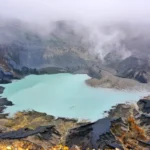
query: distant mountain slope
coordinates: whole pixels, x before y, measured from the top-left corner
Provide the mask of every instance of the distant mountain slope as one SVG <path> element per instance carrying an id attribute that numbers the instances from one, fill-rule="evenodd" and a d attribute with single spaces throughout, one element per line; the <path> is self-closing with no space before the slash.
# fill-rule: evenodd
<path id="1" fill-rule="evenodd" d="M 19 21 L 5 21 L 0 26 L 0 47 L 1 67 L 2 73 L 1 78 L 3 77 L 6 71 L 11 72 L 13 75 L 19 72 L 23 74 L 38 73 L 39 69 L 48 68 L 43 72 L 52 72 L 47 70 L 50 67 L 56 67 L 58 71 L 69 72 L 73 73 L 76 72 L 88 73 L 93 77 L 100 78 L 100 70 L 101 68 L 109 70 L 108 68 L 111 68 L 111 70 L 115 71 L 118 76 L 126 78 L 131 78 L 143 83 L 149 82 L 150 75 L 149 64 L 149 60 L 150 56 L 149 52 L 150 42 L 149 44 L 150 36 L 150 32 L 146 30 L 146 26 L 138 26 L 137 29 L 127 24 L 114 24 L 103 27 L 99 26 L 97 29 L 88 27 L 73 21 L 58 21 L 51 23 L 48 29 L 40 28 L 33 25 L 31 28 L 29 24 Z M 145 67 L 139 64 L 139 61 L 143 63 Z M 134 61 L 135 56 L 138 61 Z M 133 73 L 131 75 L 131 69 Z"/>

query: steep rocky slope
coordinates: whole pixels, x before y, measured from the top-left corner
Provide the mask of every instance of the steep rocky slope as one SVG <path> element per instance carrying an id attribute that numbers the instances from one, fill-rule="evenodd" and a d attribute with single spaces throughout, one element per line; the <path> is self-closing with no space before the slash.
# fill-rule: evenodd
<path id="1" fill-rule="evenodd" d="M 1 21 L 3 22 L 0 26 L 0 48 L 0 75 L 1 83 L 9 83 L 14 78 L 20 78 L 25 75 L 31 74 L 54 73 L 66 72 L 75 73 L 84 73 L 88 74 L 94 78 L 98 78 L 103 77 L 100 72 L 101 68 L 108 70 L 113 73 L 113 74 L 123 78 L 128 78 L 136 80 L 142 83 L 148 83 L 150 78 L 149 51 L 149 40 L 150 38 L 149 33 L 146 29 L 147 25 L 140 25 L 137 27 L 139 32 L 137 33 L 133 27 L 135 25 L 125 24 L 115 24 L 109 25 L 105 27 L 100 27 L 96 30 L 93 29 L 73 21 L 58 21 L 51 23 L 47 29 L 42 29 L 32 25 L 32 28 L 29 24 L 16 20 L 11 21 Z"/>
<path id="2" fill-rule="evenodd" d="M 137 80 L 142 83 L 148 83 L 150 79 L 150 61 L 148 57 L 138 58 L 140 57 L 136 57 L 130 56 L 132 57 L 129 57 L 122 61 L 119 65 L 117 69 L 117 75 L 125 78 L 129 78 Z"/>
<path id="3" fill-rule="evenodd" d="M 51 73 L 68 72 L 79 72 L 92 74 L 92 67 L 95 63 L 94 56 L 89 54 L 88 50 L 89 44 L 84 38 L 84 35 L 78 32 L 82 30 L 76 31 L 74 28 L 74 22 L 59 21 L 51 24 L 53 30 L 45 35 L 41 35 L 40 33 L 25 27 L 25 25 L 19 22 L 9 24 L 7 23 L 0 27 L 0 33 L 4 36 L 0 44 L 0 67 L 1 65 L 0 71 L 0 75 L 1 83 L 6 83 L 11 81 L 9 79 L 22 77 L 20 76 L 34 73 L 33 74 Z M 94 70 L 99 73 L 99 70 Z"/>
<path id="4" fill-rule="evenodd" d="M 66 139 L 66 143 L 70 146 L 73 144 L 80 145 L 81 149 L 85 149 L 89 147 L 91 150 L 92 148 L 99 149 L 115 149 L 117 148 L 121 150 L 126 150 L 133 149 L 140 150 L 149 149 L 150 147 L 150 143 L 149 145 L 150 139 L 150 123 L 149 125 L 150 120 L 150 116 L 147 114 L 145 114 L 145 110 L 150 107 L 146 104 L 148 104 L 150 100 L 147 98 L 145 98 L 145 102 L 142 108 L 140 108 L 141 112 L 140 112 L 134 107 L 132 105 L 120 104 L 108 112 L 108 118 L 101 119 L 93 123 L 87 124 L 70 130 L 70 131 Z M 137 104 L 141 104 L 141 101 L 143 102 L 143 100 L 140 100 Z"/>

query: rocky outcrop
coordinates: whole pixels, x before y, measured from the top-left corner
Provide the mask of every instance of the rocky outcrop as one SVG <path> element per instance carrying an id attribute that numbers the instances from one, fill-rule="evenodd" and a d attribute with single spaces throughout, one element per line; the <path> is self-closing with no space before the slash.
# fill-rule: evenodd
<path id="1" fill-rule="evenodd" d="M 7 106 L 12 106 L 14 104 L 10 101 L 6 99 L 8 98 L 1 98 L 0 96 L 0 118 L 1 116 L 1 115 L 4 116 L 1 114 L 6 107 Z"/>
<path id="2" fill-rule="evenodd" d="M 8 114 L 4 114 L 3 112 L 6 108 L 6 106 L 11 106 L 14 104 L 10 101 L 6 99 L 8 98 L 1 98 L 0 96 L 0 119 L 5 118 L 9 115 Z"/>
<path id="3" fill-rule="evenodd" d="M 3 114 L 3 112 L 6 108 L 6 106 L 11 106 L 14 104 L 6 98 L 2 98 L 0 95 L 0 120 L 1 118 L 5 118 L 9 115 L 7 114 Z M 5 88 L 1 86 L 0 87 L 0 94 L 2 94 Z"/>
<path id="4" fill-rule="evenodd" d="M 11 83 L 11 79 L 13 79 L 13 74 L 10 72 L 5 72 L 1 67 L 0 70 L 0 83 L 4 84 L 5 83 Z"/>
<path id="5" fill-rule="evenodd" d="M 0 106 L 12 106 L 13 104 L 11 101 L 7 100 L 7 98 L 0 98 Z"/>
<path id="6" fill-rule="evenodd" d="M 95 148 L 96 149 L 101 148 L 99 149 L 113 148 L 117 148 L 122 149 L 121 143 L 120 142 L 116 140 L 115 136 L 111 133 L 110 129 L 112 125 L 112 123 L 114 122 L 107 118 L 103 118 L 105 119 L 101 119 L 93 123 L 88 124 L 81 126 L 77 128 L 71 129 L 66 139 L 66 144 L 71 147 L 71 145 L 75 144 L 76 145 L 80 145 L 81 147 L 81 149 L 85 149 L 89 148 L 91 149 Z M 119 120 L 120 122 L 122 121 L 120 120 Z M 117 123 L 117 120 L 116 121 Z"/>
<path id="7" fill-rule="evenodd" d="M 48 150 L 52 147 L 61 143 L 64 143 L 66 134 L 70 128 L 77 126 L 78 123 L 76 119 L 59 118 L 56 119 L 54 116 L 48 115 L 46 113 L 42 113 L 34 111 L 26 111 L 22 112 L 19 112 L 14 115 L 14 117 L 2 119 L 0 119 L 0 147 L 2 143 L 7 143 L 4 145 L 10 145 L 14 146 L 17 141 L 18 145 L 18 148 L 23 146 L 21 145 L 27 145 L 25 146 L 32 145 L 32 143 L 33 143 L 38 146 L 39 145 L 45 149 L 43 150 Z M 28 144 L 25 144 L 25 141 L 28 141 Z"/>
<path id="8" fill-rule="evenodd" d="M 6 98 L 2 98 L 0 95 L 0 119 L 6 118 L 8 115 L 9 114 L 4 114 L 3 112 L 6 108 L 6 106 L 11 106 L 14 104 Z M 0 94 L 2 94 L 5 88 L 1 86 L 0 87 Z"/>
<path id="9" fill-rule="evenodd" d="M 25 138 L 31 136 L 40 134 L 38 135 L 44 140 L 50 140 L 54 135 L 58 138 L 60 137 L 60 133 L 56 130 L 54 126 L 42 126 L 40 127 L 39 127 L 34 130 L 32 130 L 28 128 L 20 129 L 16 131 L 12 131 L 3 133 L 0 133 L 0 139 L 18 139 Z"/>
<path id="10" fill-rule="evenodd" d="M 150 136 L 150 115 L 146 114 L 143 114 L 139 115 L 135 118 L 141 123 L 139 124 L 142 128 L 143 126 L 146 130 L 147 135 Z"/>
<path id="11" fill-rule="evenodd" d="M 139 108 L 139 110 L 145 113 L 150 113 L 150 98 L 148 97 L 143 98 L 145 99 L 140 99 L 137 104 L 138 104 Z"/>
<path id="12" fill-rule="evenodd" d="M 125 119 L 128 118 L 128 117 L 133 115 L 136 116 L 140 113 L 138 112 L 136 104 L 117 104 L 117 105 L 112 107 L 110 110 L 105 112 L 108 116 L 108 118 L 114 119 L 119 118 Z"/>
<path id="13" fill-rule="evenodd" d="M 148 57 L 140 58 L 141 57 L 131 56 L 127 58 L 120 63 L 117 68 L 117 75 L 124 78 L 129 78 L 134 79 L 142 83 L 148 83 L 150 80 L 150 62 Z"/>
<path id="14" fill-rule="evenodd" d="M 0 84 L 4 84 L 11 83 L 13 79 L 19 79 L 20 77 L 19 78 L 20 75 L 15 71 L 17 70 L 15 70 L 11 67 L 7 61 L 7 60 L 1 52 L 0 50 L 0 56 L 1 54 L 0 59 L 1 59 L 0 64 Z"/>
<path id="15" fill-rule="evenodd" d="M 149 112 L 147 109 L 149 106 L 149 97 L 142 99 L 137 103 L 139 107 L 139 111 L 136 104 L 119 104 L 111 109 L 109 112 L 105 112 L 108 114 L 108 118 L 104 118 L 92 123 L 89 123 L 76 128 L 71 129 L 68 134 L 66 139 L 66 143 L 70 148 L 72 144 L 81 145 L 81 149 L 85 149 L 87 148 L 94 149 L 92 148 L 99 149 L 97 148 L 104 149 L 135 149 L 139 150 L 141 149 L 150 148 L 149 142 L 150 132 L 150 117 Z"/>
<path id="16" fill-rule="evenodd" d="M 117 148 L 121 150 L 124 149 L 133 149 L 140 150 L 145 148 L 149 148 L 150 126 L 150 116 L 146 112 L 143 104 L 143 100 L 138 101 L 139 111 L 136 104 L 130 105 L 132 104 L 119 104 L 111 109 L 108 113 L 107 111 L 108 117 L 106 118 L 100 119 L 94 122 L 88 122 L 81 123 L 74 119 L 61 118 L 61 117 L 57 118 L 57 119 L 53 116 L 48 115 L 44 113 L 41 113 L 34 111 L 18 112 L 13 118 L 9 118 L 0 120 L 1 128 L 2 129 L 0 135 L 0 141 L 7 141 L 7 143 L 19 139 L 20 143 L 23 140 L 28 141 L 37 145 L 40 145 L 46 149 L 46 150 L 51 147 L 56 145 L 61 142 L 66 143 L 64 144 L 70 148 L 74 145 L 78 145 L 82 149 L 87 149 L 85 148 L 94 149 L 92 148 L 99 149 L 115 149 Z M 148 100 L 148 97 L 143 99 L 146 100 Z"/>
<path id="17" fill-rule="evenodd" d="M 1 86 L 0 87 L 0 94 L 2 94 L 5 88 Z"/>
<path id="18" fill-rule="evenodd" d="M 116 69 L 117 68 L 119 63 L 123 60 L 122 56 L 119 52 L 118 54 L 118 51 L 112 51 L 110 52 L 104 57 L 105 65 L 109 67 L 109 68 L 113 68 Z"/>
<path id="19" fill-rule="evenodd" d="M 48 149 L 48 147 L 52 147 L 53 145 L 57 145 L 59 144 L 61 135 L 60 134 L 55 128 L 55 126 L 51 125 L 49 126 L 40 126 L 35 129 L 24 128 L 12 131 L 7 131 L 3 133 L 0 133 L 0 146 L 5 143 L 6 143 L 8 147 L 8 144 L 14 148 L 14 147 L 21 148 L 30 147 L 30 149 L 35 149 L 35 150 L 39 149 L 41 150 Z"/>

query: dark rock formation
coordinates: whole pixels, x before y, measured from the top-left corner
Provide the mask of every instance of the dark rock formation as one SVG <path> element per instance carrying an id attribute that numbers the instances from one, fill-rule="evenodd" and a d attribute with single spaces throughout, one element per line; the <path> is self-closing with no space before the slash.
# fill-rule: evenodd
<path id="1" fill-rule="evenodd" d="M 6 114 L 1 114 L 2 111 L 3 113 L 3 110 L 7 107 L 0 107 L 0 115 L 0 119 L 6 119 L 7 118 L 9 114 L 8 114 L 4 113 Z"/>
<path id="2" fill-rule="evenodd" d="M 7 100 L 7 98 L 0 98 L 0 106 L 12 106 L 14 104 L 12 102 Z"/>
<path id="3" fill-rule="evenodd" d="M 141 140 L 139 140 L 139 144 L 150 149 L 150 141 L 146 142 Z"/>
<path id="4" fill-rule="evenodd" d="M 12 102 L 7 100 L 7 98 L 2 98 L 0 95 L 0 119 L 3 119 L 7 117 L 9 115 L 7 114 L 3 114 L 3 112 L 6 108 L 6 106 L 11 106 L 14 104 Z M 0 87 L 0 94 L 2 94 L 5 88 L 1 86 Z"/>
<path id="5" fill-rule="evenodd" d="M 7 72 L 3 71 L 4 70 L 0 68 L 0 83 L 2 84 L 7 83 L 11 83 L 11 79 L 13 78 L 13 74 L 11 72 Z"/>
<path id="6" fill-rule="evenodd" d="M 117 104 L 117 105 L 112 107 L 110 110 L 105 112 L 108 116 L 109 118 L 114 119 L 119 118 L 123 118 L 123 119 L 127 118 L 132 115 L 136 116 L 137 115 L 140 113 L 134 108 L 136 107 L 130 104 Z"/>
<path id="7" fill-rule="evenodd" d="M 0 118 L 7 118 L 5 117 L 9 115 L 7 114 L 2 114 L 4 110 L 5 108 L 6 110 L 6 106 L 12 106 L 14 104 L 10 101 L 6 99 L 8 98 L 1 98 L 0 96 Z"/>
<path id="8" fill-rule="evenodd" d="M 5 88 L 1 86 L 0 87 L 0 94 L 2 94 Z"/>
<path id="9" fill-rule="evenodd" d="M 122 60 L 122 56 L 116 51 L 112 51 L 110 52 L 104 57 L 105 63 L 105 65 L 109 67 L 110 68 L 114 68 L 115 70 L 118 66 L 118 65 Z"/>
<path id="10" fill-rule="evenodd" d="M 7 84 L 13 82 L 9 79 L 2 79 L 1 81 L 0 79 L 0 83 L 3 84 Z"/>
<path id="11" fill-rule="evenodd" d="M 136 118 L 140 120 L 140 125 L 143 126 L 150 126 L 150 115 L 146 114 L 142 114 L 140 115 Z M 150 134 L 150 131 L 149 132 Z"/>
<path id="12" fill-rule="evenodd" d="M 68 134 L 66 139 L 66 143 L 69 147 L 73 144 L 78 145 L 80 145 L 82 149 L 90 148 L 91 149 L 95 148 L 97 150 L 98 148 L 103 149 L 116 149 L 114 148 L 123 149 L 124 146 L 128 149 L 138 148 L 139 150 L 143 148 L 149 148 L 149 142 L 147 136 L 150 136 L 150 115 L 145 113 L 149 113 L 149 97 L 139 100 L 138 104 L 140 112 L 137 109 L 136 103 L 135 105 L 127 104 L 119 104 L 111 109 L 110 111 L 106 112 L 108 114 L 108 118 L 104 118 L 92 123 L 85 124 L 78 127 L 70 130 Z M 119 142 L 122 141 L 121 143 Z"/>
<path id="13" fill-rule="evenodd" d="M 70 122 L 77 123 L 79 121 L 77 119 L 73 119 L 61 117 L 59 117 L 55 120 L 57 121 L 61 120 L 59 121 Z"/>
<path id="14" fill-rule="evenodd" d="M 150 100 L 147 96 L 147 98 L 141 99 L 139 100 L 137 104 L 138 104 L 139 108 L 139 110 L 145 113 L 150 113 Z"/>
<path id="15" fill-rule="evenodd" d="M 90 77 L 98 79 L 100 79 L 101 75 L 101 71 L 99 67 L 100 66 L 94 65 L 90 66 L 88 68 L 88 73 L 87 73 Z"/>
<path id="16" fill-rule="evenodd" d="M 1 113 L 3 113 L 3 111 L 7 108 L 4 106 L 0 106 L 0 115 L 2 118 Z"/>
<path id="17" fill-rule="evenodd" d="M 42 68 L 38 70 L 38 74 L 54 74 L 61 73 L 65 73 L 68 71 L 66 69 L 59 67 L 44 67 L 46 68 Z"/>
<path id="18" fill-rule="evenodd" d="M 40 134 L 39 136 L 44 140 L 49 140 L 55 135 L 58 139 L 61 136 L 59 132 L 56 130 L 54 126 L 43 126 L 39 127 L 34 130 L 28 129 L 29 128 L 20 129 L 16 131 L 12 131 L 3 133 L 0 133 L 0 139 L 18 139 L 25 138 L 31 136 Z"/>
<path id="19" fill-rule="evenodd" d="M 146 114 L 142 114 L 136 117 L 136 119 L 140 122 L 140 126 L 146 128 L 147 135 L 150 136 L 150 115 Z"/>
<path id="20" fill-rule="evenodd" d="M 124 78 L 129 78 L 134 79 L 142 83 L 148 83 L 150 80 L 150 62 L 148 57 L 140 58 L 141 57 L 131 56 L 127 58 L 120 63 L 117 68 L 117 75 Z"/>
<path id="21" fill-rule="evenodd" d="M 91 149 L 95 148 L 96 149 L 101 148 L 99 149 L 112 148 L 118 148 L 122 149 L 121 143 L 120 142 L 116 140 L 115 136 L 111 133 L 110 129 L 114 121 L 109 120 L 111 119 L 105 118 L 97 121 L 96 122 L 87 124 L 73 129 L 71 129 L 66 139 L 66 144 L 71 147 L 73 144 L 78 145 L 79 145 L 83 148 L 82 149 L 90 148 Z M 118 120 L 121 124 L 122 120 Z M 117 120 L 115 121 L 117 122 Z"/>

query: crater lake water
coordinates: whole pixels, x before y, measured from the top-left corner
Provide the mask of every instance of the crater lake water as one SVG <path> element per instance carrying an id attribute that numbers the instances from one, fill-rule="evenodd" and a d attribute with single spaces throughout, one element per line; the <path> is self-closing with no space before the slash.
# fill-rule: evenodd
<path id="1" fill-rule="evenodd" d="M 86 85 L 85 80 L 89 78 L 89 76 L 81 74 L 77 75 L 74 75 L 66 73 L 66 74 L 41 75 L 30 75 L 22 79 L 9 84 L 3 85 L 6 88 L 1 96 L 6 97 L 14 103 L 14 106 L 7 107 L 5 111 L 7 113 L 13 114 L 18 111 L 27 110 L 35 110 L 40 112 L 44 112 L 48 114 L 53 115 L 57 117 L 65 117 L 83 119 L 88 119 L 94 121 L 102 117 L 104 112 L 108 110 L 113 106 L 119 103 L 131 102 L 139 100 L 142 96 L 147 96 L 148 92 L 137 92 L 119 91 L 111 89 L 101 88 L 96 88 L 90 87 Z"/>

